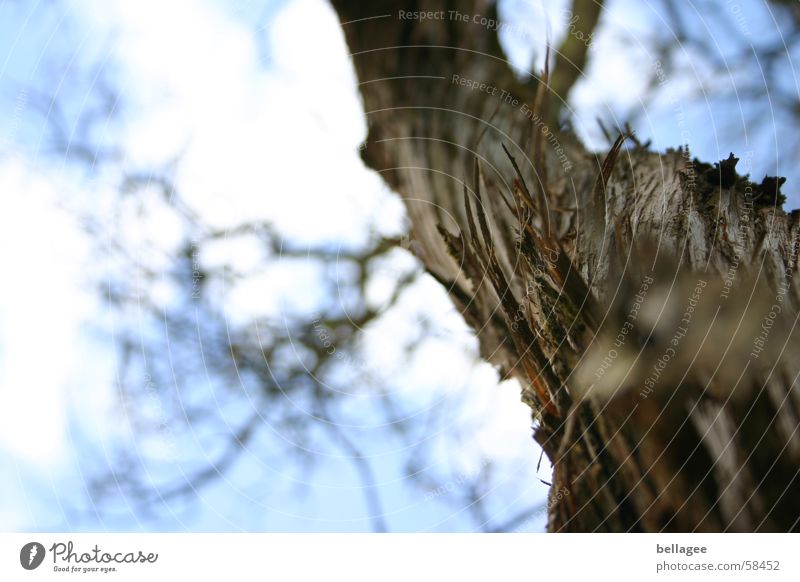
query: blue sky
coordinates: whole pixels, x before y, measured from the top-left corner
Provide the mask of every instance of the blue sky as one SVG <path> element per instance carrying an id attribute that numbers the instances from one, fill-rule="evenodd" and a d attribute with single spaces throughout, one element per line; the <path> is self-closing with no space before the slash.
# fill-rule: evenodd
<path id="1" fill-rule="evenodd" d="M 286 239 L 299 244 L 352 248 L 365 244 L 372 232 L 396 237 L 406 229 L 402 204 L 356 156 L 366 129 L 347 53 L 332 10 L 321 0 L 229 3 L 201 0 L 84 3 L 66 0 L 52 3 L 0 3 L 0 182 L 5 186 L 0 209 L 0 266 L 12 276 L 0 294 L 0 520 L 6 530 L 365 531 L 371 526 L 361 479 L 343 455 L 316 453 L 313 469 L 307 472 L 279 447 L 266 430 L 232 469 L 188 504 L 167 504 L 152 518 L 121 498 L 110 513 L 94 506 L 85 493 L 95 469 L 115 463 L 115 450 L 126 447 L 146 463 L 155 478 L 178 474 L 194 459 L 213 458 L 213 435 L 180 431 L 176 461 L 164 458 L 158 445 L 135 439 L 117 396 L 116 320 L 94 285 L 102 284 L 104 274 L 122 267 L 96 251 L 119 239 L 132 254 L 159 268 L 180 243 L 183 225 L 151 192 L 121 203 L 115 189 L 120 169 L 152 166 L 181 155 L 173 177 L 187 203 L 210 225 L 225 230 L 245 220 L 269 219 Z M 530 437 L 530 420 L 513 383 L 500 383 L 490 366 L 475 362 L 476 344 L 438 286 L 424 279 L 368 333 L 360 355 L 411 410 L 424 411 L 438 401 L 455 412 L 436 434 L 420 436 L 414 444 L 427 447 L 424 460 L 431 474 L 443 474 L 446 493 L 437 496 L 407 478 L 408 443 L 383 429 L 354 430 L 371 463 L 386 522 L 392 530 L 471 531 L 476 525 L 452 491 L 492 458 L 495 470 L 485 502 L 497 523 L 543 501 L 547 490 L 534 473 L 539 454 Z M 612 119 L 640 106 L 646 80 L 640 72 L 654 62 L 643 42 L 659 24 L 644 2 L 610 1 L 605 30 L 597 34 L 596 47 L 607 57 L 592 66 L 572 95 L 578 133 L 601 148 L 595 119 L 599 113 Z M 245 282 L 231 282 L 218 296 L 231 323 L 295 309 L 313 312 L 322 301 L 316 265 L 280 260 Z M 98 103 L 105 85 L 115 89 L 113 115 L 102 117 L 92 137 L 102 143 L 120 143 L 124 156 L 109 169 L 70 163 L 48 150 L 52 134 L 43 114 L 64 120 L 66 142 L 75 140 L 75 120 Z M 711 160 L 754 149 L 754 175 L 770 170 L 770 123 L 762 135 L 722 134 L 714 128 L 731 113 L 702 102 L 684 105 L 687 126 L 696 128 L 691 146 L 700 158 Z M 507 1 L 500 6 L 504 18 L 519 18 L 531 32 L 501 37 L 516 66 L 527 65 L 543 33 L 563 34 L 562 3 Z M 684 132 L 676 120 L 674 96 L 695 85 L 703 72 L 692 78 L 674 78 L 655 105 L 647 105 L 639 133 L 660 148 L 681 145 Z M 257 269 L 265 256 L 254 240 L 231 240 L 203 251 L 200 261 Z M 438 333 L 411 362 L 397 349 L 398 338 L 414 336 L 416 318 L 428 320 Z M 384 297 L 399 272 L 414 266 L 409 253 L 398 253 L 369 291 Z M 367 426 L 381 420 L 362 395 L 347 401 L 348 412 Z M 165 284 L 147 290 L 168 306 L 177 291 Z M 453 445 L 463 426 L 480 426 L 461 448 Z M 224 409 L 224 416 L 248 413 L 247 401 Z M 544 515 L 538 512 L 525 528 L 534 532 L 544 527 Z M 82 227 L 90 220 L 105 226 L 94 239 Z M 432 374 L 443 360 L 455 374 Z M 754 9 L 751 26 L 768 28 Z M 196 394 L 216 394 L 213 381 Z M 322 185 L 317 176 L 336 176 Z M 56 110 L 45 96 L 57 97 Z"/>

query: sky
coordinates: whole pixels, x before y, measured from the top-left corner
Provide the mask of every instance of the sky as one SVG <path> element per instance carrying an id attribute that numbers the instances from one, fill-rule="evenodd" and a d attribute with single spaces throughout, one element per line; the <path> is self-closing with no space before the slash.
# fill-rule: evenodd
<path id="1" fill-rule="evenodd" d="M 20 119 L 7 129 L 0 173 L 12 196 L 4 197 L 2 266 L 25 282 L 3 289 L 0 346 L 2 407 L 0 509 L 4 529 L 121 529 L 305 531 L 362 531 L 370 527 L 360 482 L 342 459 L 318 458 L 311 478 L 300 476 L 290 463 L 263 459 L 254 451 L 188 507 L 171 507 L 156 521 L 146 521 L 135 508 L 106 515 L 84 498 L 93 462 L 106 462 L 121 441 L 141 455 L 151 454 L 127 433 L 114 396 L 115 370 L 114 327 L 103 299 L 88 285 L 93 265 L 93 247 L 76 216 L 97 218 L 134 253 L 147 254 L 153 245 L 169 251 L 178 243 L 180 226 L 156 201 L 149 205 L 147 222 L 115 216 L 113 181 L 102 173 L 88 177 L 45 152 L 47 128 L 24 116 L 38 92 L 20 90 L 28 84 L 56 89 L 66 116 L 86 108 L 101 77 L 87 65 L 100 59 L 114 64 L 122 98 L 118 119 L 109 119 L 100 128 L 123 143 L 128 168 L 159 163 L 181 150 L 183 156 L 175 179 L 189 204 L 214 228 L 226 229 L 245 219 L 267 218 L 294 244 L 334 244 L 346 248 L 364 243 L 374 230 L 396 236 L 405 228 L 402 205 L 356 157 L 365 129 L 352 70 L 332 11 L 320 1 L 282 2 L 264 24 L 254 25 L 234 7 L 202 1 L 83 4 L 70 3 L 46 20 L 32 15 L 37 10 L 5 5 L 4 26 L 21 34 L 5 34 L 3 85 Z M 452 337 L 428 348 L 419 362 L 406 366 L 404 399 L 425 403 L 429 386 L 441 398 L 452 398 L 493 420 L 474 440 L 482 447 L 465 455 L 464 471 L 472 472 L 480 455 L 521 461 L 526 473 L 537 454 L 530 441 L 530 421 L 513 385 L 498 390 L 496 373 L 486 364 L 473 364 L 474 342 L 440 290 L 428 281 L 418 300 L 410 293 L 406 314 L 425 309 Z M 405 482 L 400 444 L 388 436 L 374 443 L 371 455 L 391 530 L 460 529 L 474 527 L 462 514 Z M 319 301 L 312 265 L 277 265 L 270 275 L 232 288 L 227 308 L 232 321 L 291 308 L 309 310 Z M 398 355 L 383 347 L 406 323 L 395 315 L 372 333 L 370 366 L 398 365 Z M 542 499 L 547 487 L 524 481 L 507 500 L 501 500 L 498 516 Z M 258 250 L 241 244 L 216 251 L 243 266 L 258 260 Z M 452 362 L 458 382 L 424 374 L 435 360 Z M 307 175 L 312 162 L 312 175 L 338 176 L 333 184 L 298 183 L 297 177 Z M 197 441 L 180 444 L 179 457 L 208 454 Z M 70 63 L 62 73 L 49 68 L 58 61 Z M 321 53 L 307 38 L 332 48 Z M 43 340 L 58 349 L 44 351 Z M 102 40 L 113 30 L 113 43 Z"/>
<path id="2" fill-rule="evenodd" d="M 225 230 L 245 220 L 269 219 L 286 239 L 298 244 L 356 248 L 375 233 L 399 237 L 407 227 L 402 204 L 357 157 L 367 129 L 344 42 L 333 11 L 321 0 L 244 1 L 185 0 L 14 2 L 0 0 L 0 241 L 0 265 L 8 280 L 0 289 L 0 523 L 4 530 L 363 531 L 371 527 L 360 480 L 345 459 L 317 454 L 314 472 L 305 474 L 262 442 L 190 504 L 169 506 L 155 519 L 122 500 L 107 514 L 85 495 L 95 464 L 113 463 L 115 447 L 126 446 L 147 459 L 157 454 L 132 436 L 117 394 L 116 321 L 96 286 L 99 274 L 98 241 L 83 228 L 90 222 L 101 224 L 100 245 L 120 239 L 132 255 L 157 262 L 179 248 L 183 226 L 152 192 L 119 204 L 114 175 L 78 167 L 48 150 L 53 133 L 43 118 L 64 119 L 66 144 L 75 141 L 74 119 L 96 106 L 106 84 L 116 87 L 113 113 L 98 124 L 96 141 L 121 144 L 123 169 L 158 165 L 181 154 L 173 177 L 187 203 L 208 225 Z M 434 453 L 428 459 L 450 469 L 441 494 L 410 485 L 402 467 L 407 445 L 384 431 L 362 431 L 389 528 L 398 531 L 469 531 L 476 526 L 451 494 L 490 457 L 499 469 L 488 503 L 498 521 L 544 502 L 547 488 L 534 473 L 539 454 L 531 439 L 530 419 L 513 382 L 501 383 L 489 364 L 475 363 L 476 343 L 439 287 L 425 278 L 367 334 L 363 355 L 371 369 L 384 370 L 387 385 L 420 412 L 438 400 L 458 411 L 439 433 L 421 439 Z M 629 43 L 621 50 L 620 29 L 635 39 L 651 34 L 654 14 L 637 1 L 610 1 L 609 17 L 617 33 L 598 32 L 596 48 L 609 57 L 592 66 L 572 95 L 577 131 L 587 142 L 602 146 L 595 121 L 598 111 L 613 117 L 640 106 L 647 82 L 639 72 L 654 62 L 643 43 Z M 315 265 L 280 261 L 249 281 L 231 283 L 223 297 L 230 322 L 292 310 L 311 312 L 323 301 Z M 528 32 L 500 36 L 515 66 L 526 67 L 544 35 L 563 35 L 563 2 L 504 1 L 500 16 L 521 21 Z M 676 120 L 674 103 L 667 94 L 660 106 L 648 107 L 641 133 L 658 147 L 677 146 L 684 135 Z M 264 261 L 256 240 L 236 240 L 204 252 L 200 260 L 228 262 L 250 270 Z M 395 348 L 397 336 L 411 337 L 417 316 L 430 321 L 439 334 L 410 362 Z M 178 458 L 210 457 L 201 434 L 178 440 Z M 476 416 L 483 426 L 456 456 L 446 444 Z M 697 137 L 691 147 L 703 158 L 727 157 L 713 134 Z M 694 127 L 713 127 L 712 107 L 686 108 Z M 544 528 L 544 513 L 538 511 L 523 527 L 532 532 Z M 394 256 L 390 271 L 414 266 L 409 254 Z M 185 466 L 155 459 L 154 476 Z M 386 295 L 392 276 L 371 288 L 376 296 Z M 673 79 L 668 88 L 675 93 L 695 80 Z M 156 290 L 167 305 L 174 290 L 165 286 Z M 368 412 L 360 419 L 366 426 L 379 420 Z M 244 402 L 232 414 L 247 412 Z M 144 207 L 148 220 L 136 216 Z"/>

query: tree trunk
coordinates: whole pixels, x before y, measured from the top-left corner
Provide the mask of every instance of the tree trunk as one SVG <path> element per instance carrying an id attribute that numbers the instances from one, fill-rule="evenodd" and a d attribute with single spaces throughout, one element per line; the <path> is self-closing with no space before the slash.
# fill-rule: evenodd
<path id="1" fill-rule="evenodd" d="M 713 166 L 692 160 L 686 147 L 657 154 L 619 138 L 610 151 L 594 155 L 551 123 L 562 95 L 550 93 L 546 75 L 519 80 L 508 66 L 490 22 L 498 20 L 494 3 L 478 0 L 359 1 L 333 0 L 355 65 L 370 130 L 362 156 L 404 200 L 411 223 L 412 247 L 430 274 L 443 285 L 478 336 L 482 355 L 522 385 L 522 399 L 533 409 L 534 435 L 553 465 L 549 531 L 795 531 L 800 517 L 800 407 L 796 326 L 800 297 L 793 275 L 797 267 L 798 213 L 780 210 L 780 180 L 770 178 L 758 185 L 736 174 L 734 158 Z M 576 75 L 562 57 L 550 79 L 565 92 Z"/>

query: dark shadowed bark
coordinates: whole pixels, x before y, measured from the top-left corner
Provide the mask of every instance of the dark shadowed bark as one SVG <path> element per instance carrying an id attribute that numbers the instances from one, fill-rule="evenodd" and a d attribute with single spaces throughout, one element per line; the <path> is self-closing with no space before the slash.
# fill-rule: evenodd
<path id="1" fill-rule="evenodd" d="M 412 247 L 430 274 L 448 289 L 452 300 L 478 335 L 482 355 L 522 385 L 522 399 L 533 409 L 534 435 L 554 466 L 549 531 L 797 531 L 800 517 L 800 407 L 796 324 L 800 296 L 793 276 L 797 267 L 798 215 L 781 210 L 780 179 L 753 183 L 737 174 L 735 157 L 712 166 L 693 160 L 685 147 L 657 154 L 620 137 L 609 152 L 591 153 L 552 122 L 586 57 L 571 34 L 557 52 L 553 74 L 517 78 L 506 62 L 491 23 L 498 21 L 494 3 L 477 0 L 377 1 L 333 0 L 353 59 L 370 129 L 362 157 L 404 200 L 411 223 Z M 597 19 L 599 4 L 577 1 L 573 7 L 587 35 Z M 421 20 L 413 12 L 435 13 Z"/>

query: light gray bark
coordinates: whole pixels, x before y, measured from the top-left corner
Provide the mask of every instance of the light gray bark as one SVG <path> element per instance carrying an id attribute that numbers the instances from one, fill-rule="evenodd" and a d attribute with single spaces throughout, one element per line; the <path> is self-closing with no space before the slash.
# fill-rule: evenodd
<path id="1" fill-rule="evenodd" d="M 797 531 L 800 514 L 800 401 L 796 381 L 800 366 L 794 329 L 800 300 L 794 274 L 797 268 L 798 214 L 779 209 L 776 183 L 753 184 L 732 172 L 730 161 L 719 167 L 694 162 L 684 147 L 659 153 L 619 140 L 610 152 L 588 153 L 575 138 L 548 125 L 548 101 L 564 97 L 549 94 L 540 78 L 519 82 L 506 63 L 495 34 L 475 23 L 450 20 L 447 10 L 497 19 L 493 4 L 481 1 L 362 2 L 334 0 L 357 73 L 369 127 L 363 158 L 403 198 L 411 221 L 413 245 L 429 273 L 442 283 L 479 337 L 482 356 L 519 381 L 535 421 L 534 436 L 553 463 L 553 492 L 567 491 L 551 504 L 550 531 Z M 443 11 L 444 20 L 405 20 L 397 11 Z M 466 88 L 460 78 L 497 87 L 497 91 Z"/>

